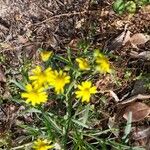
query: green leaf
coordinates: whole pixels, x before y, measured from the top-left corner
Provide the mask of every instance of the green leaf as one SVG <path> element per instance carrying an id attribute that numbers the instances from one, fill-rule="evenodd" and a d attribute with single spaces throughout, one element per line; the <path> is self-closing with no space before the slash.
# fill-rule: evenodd
<path id="1" fill-rule="evenodd" d="M 90 105 L 88 105 L 87 104 L 86 109 L 84 113 L 83 120 L 83 124 L 86 124 L 87 120 L 88 120 L 89 116 Z"/>
<path id="2" fill-rule="evenodd" d="M 16 80 L 10 80 L 10 83 L 13 83 L 22 90 L 25 90 L 25 88 L 21 82 L 17 82 Z"/>
<path id="3" fill-rule="evenodd" d="M 82 127 L 87 128 L 89 128 L 89 126 L 77 120 L 73 119 L 72 118 L 72 122 L 76 123 L 77 124 Z"/>
<path id="4" fill-rule="evenodd" d="M 27 133 L 31 135 L 31 136 L 35 136 L 35 137 L 39 135 L 40 131 L 38 127 L 32 126 L 34 127 L 27 125 L 22 124 L 18 126 L 20 126 L 20 127 L 25 129 Z"/>
<path id="5" fill-rule="evenodd" d="M 123 0 L 116 0 L 113 4 L 113 10 L 118 13 L 121 14 L 124 12 L 125 8 L 125 4 Z"/>
<path id="6" fill-rule="evenodd" d="M 125 133 L 123 137 L 121 138 L 124 140 L 126 140 L 125 142 L 127 142 L 127 137 L 128 137 L 128 136 L 131 131 L 131 127 L 132 123 L 131 125 L 132 121 L 132 112 L 129 112 L 128 116 L 128 120 L 125 128 Z"/>
<path id="7" fill-rule="evenodd" d="M 55 54 L 54 59 L 67 64 L 71 64 L 70 63 L 66 58 L 60 56 L 56 56 Z"/>
<path id="8" fill-rule="evenodd" d="M 125 5 L 126 11 L 130 13 L 135 13 L 136 11 L 136 3 L 132 1 L 128 1 Z"/>
<path id="9" fill-rule="evenodd" d="M 41 115 L 42 111 L 40 110 L 35 108 L 31 108 L 26 111 L 24 112 L 31 113 L 40 113 Z"/>
<path id="10" fill-rule="evenodd" d="M 43 119 L 45 122 L 49 130 L 50 129 L 51 131 L 50 127 L 51 127 L 56 131 L 58 131 L 56 132 L 62 135 L 63 133 L 62 134 L 62 130 L 58 125 L 55 120 L 50 117 L 49 117 L 48 113 L 43 113 Z"/>
<path id="11" fill-rule="evenodd" d="M 135 3 L 140 6 L 142 6 L 148 4 L 150 1 L 148 0 L 135 0 Z"/>

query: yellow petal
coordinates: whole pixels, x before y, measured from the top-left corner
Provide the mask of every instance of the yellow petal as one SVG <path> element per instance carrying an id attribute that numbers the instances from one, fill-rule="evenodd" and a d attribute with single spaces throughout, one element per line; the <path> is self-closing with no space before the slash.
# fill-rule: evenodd
<path id="1" fill-rule="evenodd" d="M 53 52 L 51 51 L 43 51 L 40 53 L 42 61 L 44 61 L 44 62 L 48 61 L 48 60 L 52 55 Z"/>

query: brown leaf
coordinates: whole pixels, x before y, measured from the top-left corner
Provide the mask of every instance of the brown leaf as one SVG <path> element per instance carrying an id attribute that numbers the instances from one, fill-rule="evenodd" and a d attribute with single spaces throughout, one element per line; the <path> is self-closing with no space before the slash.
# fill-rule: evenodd
<path id="1" fill-rule="evenodd" d="M 9 90 L 9 89 L 6 88 L 4 93 L 3 94 L 3 99 L 7 99 L 11 98 L 11 94 Z"/>
<path id="2" fill-rule="evenodd" d="M 133 138 L 134 140 L 138 140 L 146 138 L 150 136 L 150 127 L 149 127 L 145 129 L 138 129 L 138 131 L 135 131 L 133 134 Z M 136 130 L 137 130 L 137 129 L 136 128 Z"/>
<path id="3" fill-rule="evenodd" d="M 148 6 L 145 6 L 142 8 L 144 13 L 149 14 L 150 10 L 150 5 L 146 5 Z"/>
<path id="4" fill-rule="evenodd" d="M 108 121 L 108 124 L 107 124 L 113 134 L 117 137 L 119 137 L 119 130 L 112 130 L 114 129 L 118 129 L 118 125 L 115 121 L 115 115 L 114 117 L 110 117 Z"/>
<path id="5" fill-rule="evenodd" d="M 24 44 L 27 43 L 28 39 L 20 35 L 18 35 L 18 41 L 20 44 Z"/>
<path id="6" fill-rule="evenodd" d="M 150 136 L 150 127 L 142 126 L 138 127 L 137 129 L 137 127 L 133 127 L 132 130 L 131 138 L 133 139 L 133 143 L 131 143 L 135 146 L 138 146 L 145 147 L 145 150 L 150 150 L 150 144 L 149 140 Z"/>
<path id="7" fill-rule="evenodd" d="M 150 60 L 150 51 L 144 51 L 138 54 L 139 58 L 141 58 L 145 59 Z"/>
<path id="8" fill-rule="evenodd" d="M 6 78 L 1 68 L 0 69 L 0 82 L 6 82 Z"/>
<path id="9" fill-rule="evenodd" d="M 127 31 L 123 40 L 122 45 L 125 45 L 129 40 L 130 42 L 130 36 L 131 32 L 129 31 Z"/>
<path id="10" fill-rule="evenodd" d="M 77 29 L 81 28 L 83 23 L 84 23 L 85 19 L 83 17 L 82 19 L 76 22 L 75 28 Z"/>
<path id="11" fill-rule="evenodd" d="M 150 51 L 144 51 L 140 53 L 137 52 L 132 50 L 130 53 L 130 56 L 133 58 L 138 58 L 146 60 L 150 60 Z"/>
<path id="12" fill-rule="evenodd" d="M 150 111 L 150 107 L 143 103 L 139 102 L 137 102 L 133 103 L 133 104 L 128 106 L 125 110 L 123 117 L 127 120 L 128 118 L 128 113 L 131 112 L 132 112 L 132 122 L 135 122 L 143 120 L 143 119 L 149 115 Z"/>
<path id="13" fill-rule="evenodd" d="M 108 49 L 110 51 L 119 49 L 122 45 L 125 45 L 129 40 L 130 42 L 130 36 L 131 32 L 128 30 L 123 31 L 118 37 L 117 37 L 109 43 L 106 45 L 106 49 Z"/>
<path id="14" fill-rule="evenodd" d="M 138 34 L 134 34 L 130 39 L 130 41 L 133 47 L 137 47 L 139 45 L 145 44 L 146 42 L 150 40 L 150 36 L 149 35 L 145 35 L 142 33 L 136 33 Z"/>
<path id="15" fill-rule="evenodd" d="M 1 43 L 0 42 L 0 47 L 4 49 L 7 49 L 12 48 L 10 44 L 5 42 Z"/>

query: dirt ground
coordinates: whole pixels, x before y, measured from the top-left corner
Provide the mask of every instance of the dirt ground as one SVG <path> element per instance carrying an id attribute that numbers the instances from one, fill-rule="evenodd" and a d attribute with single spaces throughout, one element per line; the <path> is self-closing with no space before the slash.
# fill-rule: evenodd
<path id="1" fill-rule="evenodd" d="M 76 45 L 81 40 L 88 40 L 91 46 L 91 50 L 97 48 L 105 51 L 110 52 L 114 55 L 123 58 L 118 62 L 113 60 L 113 58 L 110 60 L 113 66 L 117 71 L 117 75 L 123 86 L 119 88 L 111 83 L 109 78 L 104 78 L 104 81 L 99 81 L 97 84 L 102 90 L 111 89 L 121 98 L 126 94 L 131 93 L 127 96 L 132 96 L 131 92 L 136 89 L 141 89 L 136 91 L 133 95 L 142 94 L 150 94 L 150 90 L 145 90 L 141 82 L 139 87 L 136 86 L 137 82 L 133 79 L 142 73 L 149 75 L 150 73 L 150 62 L 147 57 L 141 58 L 137 56 L 140 52 L 150 51 L 150 41 L 140 45 L 137 49 L 133 48 L 131 44 L 122 45 L 119 43 L 114 42 L 115 38 L 125 31 L 125 26 L 131 32 L 131 36 L 137 33 L 145 33 L 150 35 L 150 8 L 138 9 L 136 13 L 132 17 L 127 14 L 121 16 L 115 13 L 112 8 L 113 0 L 92 0 L 32 0 L 0 0 L 0 75 L 0 97 L 1 101 L 0 120 L 0 129 L 1 137 L 5 136 L 11 132 L 15 132 L 11 139 L 12 145 L 17 142 L 17 140 L 21 141 L 21 135 L 23 131 L 17 127 L 16 119 L 17 115 L 22 107 L 15 103 L 9 100 L 15 90 L 12 86 L 10 90 L 11 85 L 7 81 L 13 78 L 17 80 L 21 78 L 20 71 L 22 71 L 22 65 L 26 60 L 30 61 L 32 60 L 38 64 L 37 49 L 42 48 L 48 50 L 52 50 L 56 53 L 63 55 L 66 53 L 66 47 L 71 47 L 74 54 L 78 51 Z M 124 68 L 132 70 L 132 76 L 128 80 L 124 80 Z M 144 125 L 145 128 L 149 126 L 149 119 L 147 119 L 134 126 L 140 126 Z M 106 113 L 113 112 L 109 109 L 113 104 L 109 103 L 105 108 Z M 132 145 L 144 145 L 147 141 L 135 143 Z M 31 120 L 21 117 L 19 119 L 27 122 Z M 131 55 L 132 51 L 137 52 Z M 109 97 L 110 102 L 113 97 Z M 145 102 L 149 105 L 149 100 Z M 27 67 L 29 67 L 26 63 Z"/>

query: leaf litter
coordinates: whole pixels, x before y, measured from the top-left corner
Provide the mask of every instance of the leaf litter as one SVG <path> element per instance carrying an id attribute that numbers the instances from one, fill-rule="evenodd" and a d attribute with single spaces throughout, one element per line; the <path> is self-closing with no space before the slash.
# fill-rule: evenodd
<path id="1" fill-rule="evenodd" d="M 53 2 L 55 1 L 39 1 L 34 3 L 28 0 L 26 1 L 14 1 L 14 3 L 5 5 L 2 9 L 4 10 L 0 15 L 6 22 L 5 24 L 0 22 L 2 33 L 0 33 L 0 53 L 2 53 L 6 59 L 6 62 L 0 62 L 6 67 L 8 75 L 5 77 L 4 72 L 0 73 L 0 80 L 5 83 L 10 76 L 17 78 L 18 71 L 21 67 L 20 66 L 24 65 L 16 56 L 20 55 L 21 60 L 29 60 L 33 59 L 35 63 L 39 63 L 36 57 L 36 49 L 40 48 L 48 50 L 52 50 L 58 53 L 65 55 L 66 51 L 65 47 L 73 40 L 72 52 L 76 54 L 79 50 L 77 46 L 80 39 L 88 39 L 92 49 L 97 48 L 103 49 L 113 53 L 110 58 L 114 68 L 116 71 L 117 81 L 112 80 L 110 76 L 103 76 L 102 79 L 98 79 L 98 87 L 102 92 L 105 98 L 104 105 L 101 101 L 95 104 L 96 110 L 103 110 L 105 114 L 110 114 L 106 117 L 105 115 L 99 120 L 105 120 L 100 122 L 96 120 L 96 124 L 102 129 L 111 128 L 109 129 L 115 128 L 119 129 L 122 123 L 126 124 L 123 118 L 120 122 L 115 114 L 119 113 L 118 104 L 120 104 L 125 108 L 124 117 L 128 121 L 128 113 L 132 111 L 132 122 L 136 122 L 139 127 L 141 122 L 146 126 L 148 121 L 143 121 L 148 118 L 149 112 L 149 103 L 145 104 L 145 99 L 149 101 L 149 91 L 141 95 L 139 91 L 132 95 L 132 93 L 135 77 L 143 73 L 148 73 L 150 69 L 145 67 L 149 59 L 149 53 L 147 44 L 149 39 L 147 35 L 149 35 L 149 6 L 137 13 L 129 20 L 124 16 L 116 16 L 111 7 L 112 1 L 110 0 L 101 2 L 96 0 L 96 4 L 88 5 L 82 1 L 78 3 L 72 0 L 64 3 L 61 1 Z M 15 124 L 11 125 L 9 129 L 13 132 L 15 130 L 14 134 L 21 137 L 20 130 Z M 131 69 L 132 73 L 131 77 L 126 82 L 124 78 L 123 79 L 126 69 Z M 138 136 L 141 135 L 146 138 L 148 129 L 141 129 Z M 112 133 L 117 137 L 117 141 L 120 137 L 120 131 L 114 132 L 112 129 Z M 135 51 L 137 55 L 134 58 L 129 55 L 131 51 Z M 6 95 L 4 96 L 8 101 L 8 105 L 10 97 L 6 90 Z M 6 105 L 2 105 L 2 107 L 7 113 Z M 27 116 L 23 116 L 18 119 L 22 124 L 21 119 Z M 14 92 L 12 89 L 9 91 L 12 96 Z M 134 66 L 129 64 L 135 61 Z M 26 120 L 28 117 L 24 120 L 25 124 L 28 124 Z M 123 56 L 121 52 L 125 52 Z M 91 10 L 84 10 L 87 8 Z M 74 10 L 76 14 L 73 14 Z M 12 65 L 14 61 L 16 63 Z M 113 118 L 117 118 L 117 121 Z M 18 69 L 14 72 L 12 71 Z M 143 46 L 143 48 L 139 47 Z M 17 138 L 18 142 L 19 138 Z"/>

